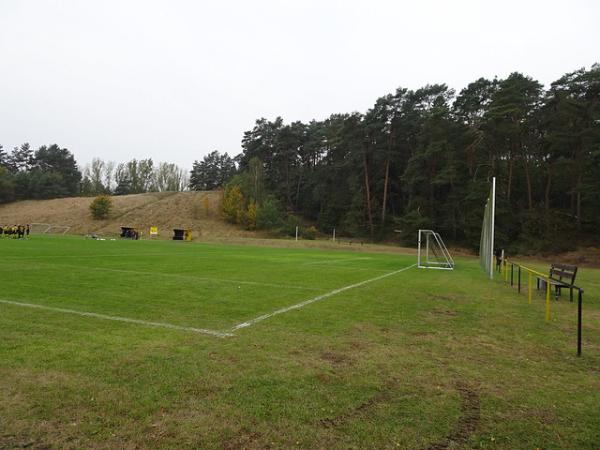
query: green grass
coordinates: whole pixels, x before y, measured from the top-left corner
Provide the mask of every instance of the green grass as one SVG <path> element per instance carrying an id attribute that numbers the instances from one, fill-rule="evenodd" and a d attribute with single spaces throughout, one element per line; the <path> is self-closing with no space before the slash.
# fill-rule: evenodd
<path id="1" fill-rule="evenodd" d="M 533 305 L 501 282 L 487 280 L 474 259 L 458 259 L 455 272 L 410 269 L 234 331 L 234 336 L 222 338 L 202 334 L 0 303 L 0 448 L 376 448 L 598 449 L 600 437 L 600 270 L 583 268 L 578 275 L 578 284 L 585 288 L 583 357 L 576 358 L 576 306 L 565 299 L 552 303 L 553 321 L 545 323 L 543 295 L 535 293 Z M 415 262 L 414 256 L 343 251 L 139 241 L 93 241 L 75 237 L 53 238 L 34 237 L 28 241 L 0 240 L 0 299 L 145 321 L 228 332 L 241 323 L 331 291 L 407 267 Z"/>

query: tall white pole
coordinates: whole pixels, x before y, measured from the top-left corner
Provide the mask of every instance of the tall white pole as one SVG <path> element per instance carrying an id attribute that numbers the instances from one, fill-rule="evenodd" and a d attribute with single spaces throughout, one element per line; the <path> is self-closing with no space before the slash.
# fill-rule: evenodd
<path id="1" fill-rule="evenodd" d="M 295 235 L 295 240 L 298 241 L 298 226 L 296 226 Z"/>
<path id="2" fill-rule="evenodd" d="M 418 233 L 418 254 L 417 265 L 420 269 L 421 265 L 421 230 L 419 230 Z"/>
<path id="3" fill-rule="evenodd" d="M 490 278 L 493 279 L 494 273 L 494 240 L 495 218 L 495 201 L 496 183 L 496 179 L 494 176 L 492 179 L 492 193 L 491 198 L 492 196 L 491 209 L 491 226 L 490 253 L 491 257 L 490 266 Z"/>
<path id="4" fill-rule="evenodd" d="M 333 242 L 335 242 L 336 238 L 336 231 L 334 227 L 333 229 Z"/>

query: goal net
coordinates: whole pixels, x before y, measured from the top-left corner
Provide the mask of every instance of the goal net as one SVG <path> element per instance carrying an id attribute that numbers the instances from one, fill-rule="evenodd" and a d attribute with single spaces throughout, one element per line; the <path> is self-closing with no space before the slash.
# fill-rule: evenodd
<path id="1" fill-rule="evenodd" d="M 418 239 L 418 259 L 417 264 L 419 268 L 427 268 L 438 269 L 453 270 L 454 266 L 454 261 L 450 254 L 441 237 L 440 234 L 430 230 L 419 230 Z"/>
<path id="2" fill-rule="evenodd" d="M 31 233 L 34 234 L 63 234 L 63 235 L 67 233 L 71 227 L 69 226 L 57 225 L 45 223 L 31 223 Z"/>
<path id="3" fill-rule="evenodd" d="M 52 224 L 44 223 L 31 223 L 30 230 L 32 235 L 33 234 L 44 234 L 51 226 L 52 228 Z"/>
<path id="4" fill-rule="evenodd" d="M 480 260 L 480 264 L 483 270 L 488 274 L 491 279 L 494 275 L 494 243 L 495 209 L 495 176 L 492 180 L 492 184 L 488 198 L 486 202 L 483 221 L 479 252 Z"/>

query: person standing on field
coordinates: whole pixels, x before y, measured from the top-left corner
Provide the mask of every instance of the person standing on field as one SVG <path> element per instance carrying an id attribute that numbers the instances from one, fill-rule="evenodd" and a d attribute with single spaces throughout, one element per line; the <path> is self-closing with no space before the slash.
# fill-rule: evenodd
<path id="1" fill-rule="evenodd" d="M 499 248 L 497 248 L 494 253 L 495 253 L 496 263 L 496 270 L 499 272 L 501 272 L 501 267 L 503 256 L 503 250 Z"/>

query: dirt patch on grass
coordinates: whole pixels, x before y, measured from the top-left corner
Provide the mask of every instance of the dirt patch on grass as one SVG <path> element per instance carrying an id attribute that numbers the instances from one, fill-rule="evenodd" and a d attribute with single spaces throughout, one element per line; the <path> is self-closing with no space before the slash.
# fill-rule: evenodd
<path id="1" fill-rule="evenodd" d="M 431 314 L 437 315 L 448 316 L 454 317 L 458 315 L 458 312 L 450 310 L 444 309 L 437 309 L 431 311 Z"/>
<path id="2" fill-rule="evenodd" d="M 391 397 L 389 391 L 383 391 L 376 394 L 372 397 L 354 408 L 342 414 L 332 418 L 321 419 L 319 422 L 324 428 L 333 428 L 341 425 L 348 421 L 361 416 L 366 413 L 377 404 L 388 401 Z"/>
<path id="3" fill-rule="evenodd" d="M 48 450 L 52 448 L 51 445 L 41 442 L 25 437 L 18 436 L 10 434 L 6 434 L 4 435 L 0 435 L 0 449 L 18 449 L 41 450 Z"/>
<path id="4" fill-rule="evenodd" d="M 328 351 L 321 354 L 321 359 L 328 362 L 334 366 L 341 365 L 347 365 L 352 362 L 352 358 L 344 353 L 335 352 L 331 351 Z"/>
<path id="5" fill-rule="evenodd" d="M 461 415 L 454 429 L 445 437 L 441 440 L 428 446 L 426 450 L 443 450 L 456 447 L 465 443 L 476 429 L 480 421 L 480 400 L 479 393 L 471 386 L 463 382 L 458 382 L 456 387 L 461 399 Z"/>
<path id="6" fill-rule="evenodd" d="M 255 448 L 270 448 L 270 446 L 265 444 L 262 440 L 262 436 L 261 433 L 249 431 L 251 430 L 242 429 L 234 436 L 230 438 L 225 440 L 222 444 L 222 448 L 225 450 L 252 449 Z"/>

